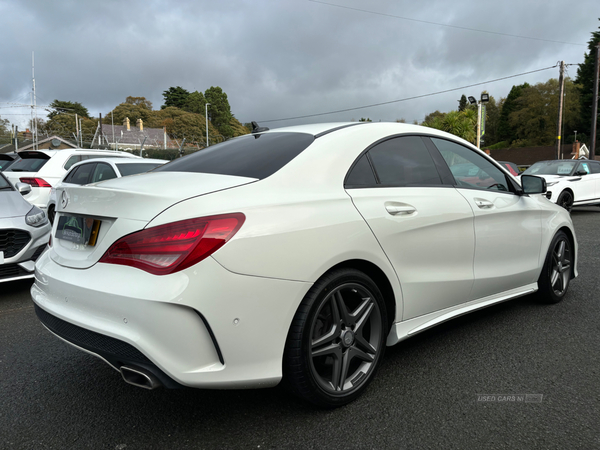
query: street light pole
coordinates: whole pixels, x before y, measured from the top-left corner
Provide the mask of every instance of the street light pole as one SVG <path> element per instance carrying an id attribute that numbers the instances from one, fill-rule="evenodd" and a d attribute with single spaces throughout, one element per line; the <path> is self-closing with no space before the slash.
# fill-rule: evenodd
<path id="1" fill-rule="evenodd" d="M 209 145 L 209 141 L 208 126 L 208 122 L 207 107 L 211 104 L 207 103 L 205 105 L 205 110 L 206 128 L 206 147 L 210 146 Z"/>
<path id="2" fill-rule="evenodd" d="M 481 128 L 481 114 L 482 104 L 480 100 L 478 103 L 478 109 L 477 128 L 477 141 L 476 139 L 477 148 L 480 148 Z"/>

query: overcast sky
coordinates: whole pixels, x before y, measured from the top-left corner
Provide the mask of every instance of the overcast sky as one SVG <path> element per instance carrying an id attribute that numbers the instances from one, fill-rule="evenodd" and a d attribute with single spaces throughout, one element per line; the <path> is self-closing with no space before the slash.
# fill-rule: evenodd
<path id="1" fill-rule="evenodd" d="M 598 0 L 561 1 L 553 0 L 454 1 L 440 0 L 323 0 L 223 0 L 219 1 L 113 0 L 0 0 L 3 42 L 0 48 L 0 116 L 24 128 L 30 114 L 8 103 L 29 103 L 32 83 L 31 57 L 34 50 L 37 105 L 47 105 L 55 99 L 81 102 L 93 115 L 106 114 L 129 96 L 144 96 L 158 109 L 163 103 L 162 92 L 173 86 L 204 92 L 210 86 L 220 86 L 227 94 L 234 116 L 243 123 L 254 120 L 272 128 L 312 122 L 348 121 L 368 117 L 375 121 L 422 120 L 429 112 L 455 109 L 461 94 L 477 96 L 485 89 L 497 99 L 506 96 L 514 84 L 543 82 L 558 77 L 558 68 L 438 95 L 345 112 L 293 120 L 267 121 L 353 108 L 428 94 L 554 66 L 560 59 L 570 64 L 582 63 L 592 31 L 598 31 L 600 12 Z M 570 66 L 567 73 L 574 78 L 578 66 Z"/>

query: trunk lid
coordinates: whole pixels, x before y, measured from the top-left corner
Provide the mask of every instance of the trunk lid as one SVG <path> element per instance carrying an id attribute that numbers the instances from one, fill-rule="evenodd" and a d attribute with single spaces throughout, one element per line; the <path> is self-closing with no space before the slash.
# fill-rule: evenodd
<path id="1" fill-rule="evenodd" d="M 142 229 L 157 215 L 171 206 L 187 199 L 251 183 L 257 180 L 252 178 L 212 174 L 171 172 L 153 172 L 114 179 L 92 185 L 61 187 L 56 188 L 57 211 L 52 232 L 52 246 L 50 257 L 56 262 L 64 266 L 83 269 L 94 265 L 115 241 L 126 235 Z M 96 242 L 94 246 L 83 244 L 77 236 L 71 241 L 66 232 L 90 236 L 93 220 L 100 221 Z M 73 221 L 73 217 L 81 219 L 78 224 Z M 198 212 L 198 217 L 202 216 L 202 212 Z M 61 238 L 57 238 L 59 231 Z"/>

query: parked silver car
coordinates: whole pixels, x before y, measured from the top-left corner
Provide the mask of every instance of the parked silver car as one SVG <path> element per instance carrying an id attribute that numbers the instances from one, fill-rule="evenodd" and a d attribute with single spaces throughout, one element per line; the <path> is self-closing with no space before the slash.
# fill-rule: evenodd
<path id="1" fill-rule="evenodd" d="M 10 281 L 29 278 L 33 278 L 35 261 L 43 252 L 47 246 L 50 237 L 51 227 L 46 215 L 42 210 L 26 201 L 23 196 L 31 191 L 31 186 L 27 184 L 18 182 L 14 188 L 4 175 L 0 172 L 0 282 Z"/>

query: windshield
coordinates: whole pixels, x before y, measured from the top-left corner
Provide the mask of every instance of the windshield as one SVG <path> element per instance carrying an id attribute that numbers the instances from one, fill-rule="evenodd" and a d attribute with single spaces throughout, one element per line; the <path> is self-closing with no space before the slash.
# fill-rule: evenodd
<path id="1" fill-rule="evenodd" d="M 162 163 L 140 163 L 122 164 L 118 163 L 116 164 L 122 176 L 126 176 L 136 174 L 143 173 L 151 170 L 158 166 L 162 165 Z"/>
<path id="2" fill-rule="evenodd" d="M 556 175 L 567 176 L 572 175 L 573 172 L 578 163 L 577 161 L 567 160 L 561 160 L 557 161 L 546 161 L 538 162 L 534 164 L 525 171 L 524 174 L 535 175 Z"/>
<path id="3" fill-rule="evenodd" d="M 45 165 L 48 159 L 28 158 L 26 159 L 22 159 L 16 162 L 9 167 L 8 171 L 19 172 L 37 172 L 44 165 Z"/>

